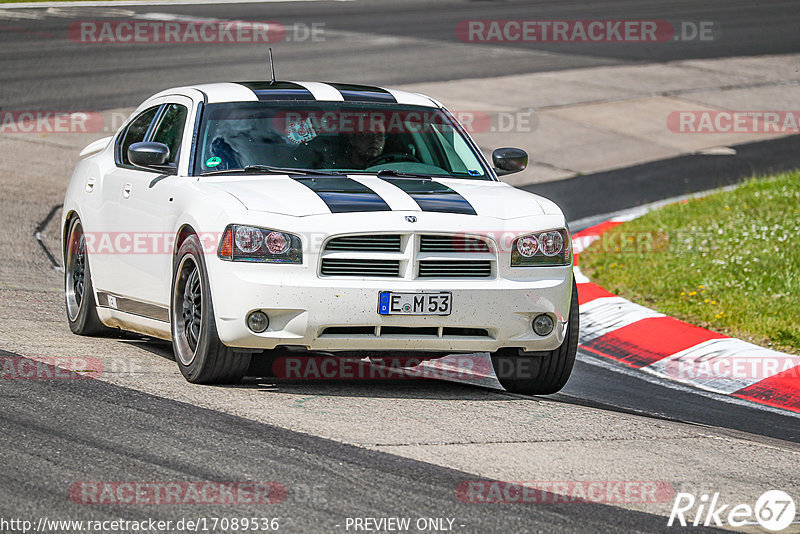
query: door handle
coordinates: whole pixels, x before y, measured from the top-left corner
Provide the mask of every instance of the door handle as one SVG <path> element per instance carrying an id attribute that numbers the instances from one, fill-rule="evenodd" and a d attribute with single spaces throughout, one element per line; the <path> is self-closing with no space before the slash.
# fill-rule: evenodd
<path id="1" fill-rule="evenodd" d="M 125 199 L 129 198 L 131 193 L 132 188 L 132 184 L 130 183 L 126 183 L 123 188 L 122 195 Z"/>

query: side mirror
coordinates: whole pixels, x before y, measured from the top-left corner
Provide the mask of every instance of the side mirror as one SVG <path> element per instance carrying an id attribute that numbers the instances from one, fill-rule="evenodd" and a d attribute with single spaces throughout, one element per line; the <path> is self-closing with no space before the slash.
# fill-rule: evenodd
<path id="1" fill-rule="evenodd" d="M 498 175 L 506 175 L 522 171 L 527 167 L 528 161 L 528 155 L 524 150 L 516 148 L 498 148 L 492 152 L 492 158 L 493 164 Z"/>
<path id="2" fill-rule="evenodd" d="M 154 170 L 166 172 L 175 172 L 175 166 L 168 163 L 170 155 L 170 150 L 165 144 L 154 142 L 138 142 L 130 145 L 128 149 L 128 159 L 132 165 L 150 170 Z"/>

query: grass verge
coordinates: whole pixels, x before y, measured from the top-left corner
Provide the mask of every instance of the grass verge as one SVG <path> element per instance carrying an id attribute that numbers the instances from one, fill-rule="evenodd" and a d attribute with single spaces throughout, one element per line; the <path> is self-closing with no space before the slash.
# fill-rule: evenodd
<path id="1" fill-rule="evenodd" d="M 746 181 L 738 188 L 667 206 L 612 229 L 580 255 L 581 270 L 595 282 L 616 294 L 681 320 L 757 344 L 800 355 L 800 175 L 799 171 Z"/>

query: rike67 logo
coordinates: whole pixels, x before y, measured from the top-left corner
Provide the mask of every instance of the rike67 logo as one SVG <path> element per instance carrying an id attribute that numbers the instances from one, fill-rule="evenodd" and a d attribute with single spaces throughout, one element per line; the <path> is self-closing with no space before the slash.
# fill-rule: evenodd
<path id="1" fill-rule="evenodd" d="M 712 495 L 704 494 L 697 498 L 691 493 L 680 492 L 676 495 L 668 522 L 668 526 L 679 525 L 684 527 L 691 526 L 742 527 L 754 525 L 759 525 L 767 530 L 777 532 L 785 529 L 794 523 L 796 510 L 795 503 L 791 496 L 784 491 L 776 490 L 770 490 L 762 494 L 757 500 L 754 506 L 744 503 L 734 505 L 723 502 L 718 492 Z"/>

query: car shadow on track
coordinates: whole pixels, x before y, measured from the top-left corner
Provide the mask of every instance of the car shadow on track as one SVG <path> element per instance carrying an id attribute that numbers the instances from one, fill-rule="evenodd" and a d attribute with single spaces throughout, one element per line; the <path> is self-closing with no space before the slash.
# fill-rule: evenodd
<path id="1" fill-rule="evenodd" d="M 357 397 L 375 399 L 388 399 L 454 401 L 508 401 L 508 397 L 501 394 L 503 390 L 493 390 L 465 383 L 448 382 L 432 379 L 406 380 L 352 380 L 348 381 L 316 380 L 255 379 L 247 378 L 241 384 L 235 387 L 256 389 L 265 393 L 275 393 L 321 397 Z M 531 397 L 533 401 L 539 400 Z"/>
<path id="2" fill-rule="evenodd" d="M 153 338 L 145 337 L 132 333 L 122 332 L 118 341 L 126 345 L 133 346 L 162 357 L 168 360 L 175 361 L 175 357 L 173 351 L 171 343 L 167 341 Z"/>
<path id="3" fill-rule="evenodd" d="M 293 360 L 275 363 L 267 358 L 256 360 L 256 356 L 248 374 L 239 385 L 218 385 L 212 387 L 253 389 L 269 393 L 276 392 L 302 395 L 418 399 L 500 401 L 509 399 L 494 376 L 488 356 L 484 352 L 466 355 L 454 355 L 432 361 L 407 369 L 370 363 L 365 361 L 318 357 L 311 358 L 306 356 Z M 162 340 L 131 335 L 123 335 L 119 341 L 171 361 L 176 361 L 170 343 Z M 542 398 L 517 396 L 539 402 Z"/>

